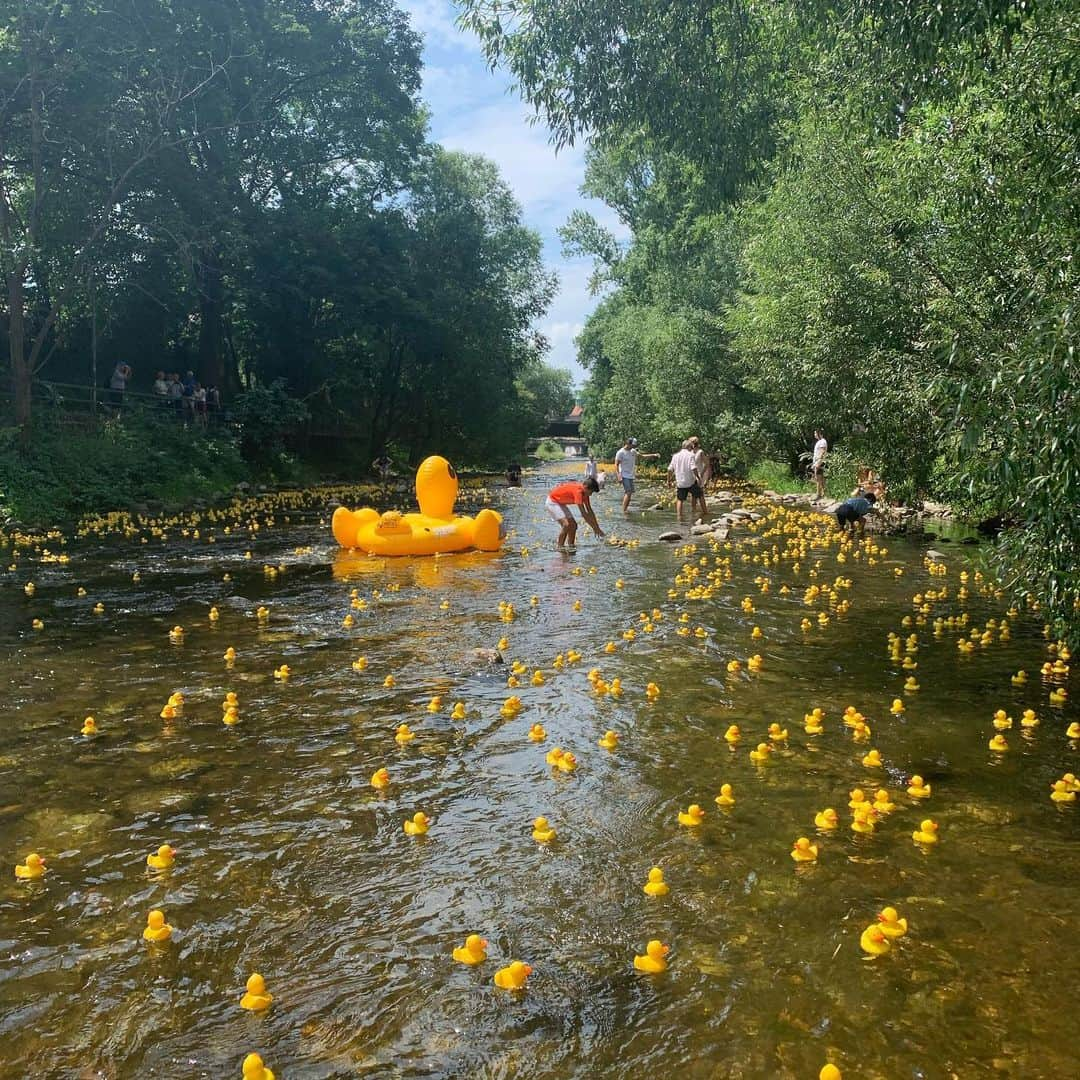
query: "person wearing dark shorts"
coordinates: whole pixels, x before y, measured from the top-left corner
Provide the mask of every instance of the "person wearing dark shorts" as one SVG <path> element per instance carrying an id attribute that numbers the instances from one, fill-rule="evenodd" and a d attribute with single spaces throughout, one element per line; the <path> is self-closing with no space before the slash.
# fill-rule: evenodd
<path id="1" fill-rule="evenodd" d="M 692 498 L 691 519 L 693 514 L 694 503 L 703 498 L 695 455 L 688 441 L 673 455 L 667 471 L 674 474 L 677 496 L 676 512 L 678 525 L 683 525 L 683 505 L 688 495 Z"/>
<path id="2" fill-rule="evenodd" d="M 876 501 L 876 495 L 871 491 L 864 494 L 851 498 L 840 504 L 836 511 L 837 522 L 841 531 L 847 531 L 849 523 L 853 533 L 857 526 L 861 534 L 865 528 L 864 518 L 873 508 Z"/>

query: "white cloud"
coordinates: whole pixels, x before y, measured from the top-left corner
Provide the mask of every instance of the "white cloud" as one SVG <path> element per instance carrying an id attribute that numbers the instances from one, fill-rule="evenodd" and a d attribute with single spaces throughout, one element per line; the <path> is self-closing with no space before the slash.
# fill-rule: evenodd
<path id="1" fill-rule="evenodd" d="M 454 4 L 448 0 L 398 0 L 399 7 L 408 14 L 415 30 L 423 35 L 427 47 L 439 46 L 479 51 L 479 43 L 472 34 L 464 34 L 457 27 L 455 21 L 457 12 Z"/>

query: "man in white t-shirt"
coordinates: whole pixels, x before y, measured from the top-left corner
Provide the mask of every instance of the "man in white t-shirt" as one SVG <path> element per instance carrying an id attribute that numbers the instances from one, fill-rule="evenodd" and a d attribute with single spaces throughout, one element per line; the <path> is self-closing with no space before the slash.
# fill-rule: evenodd
<path id="1" fill-rule="evenodd" d="M 703 496 L 694 452 L 688 441 L 682 445 L 681 449 L 674 454 L 668 467 L 669 473 L 673 473 L 677 492 L 677 520 L 679 525 L 683 525 L 683 506 L 688 493 L 692 500 L 692 517 L 694 504 Z"/>
<path id="2" fill-rule="evenodd" d="M 816 484 L 817 491 L 816 498 L 821 501 L 825 495 L 825 460 L 828 450 L 828 444 L 821 430 L 815 428 L 814 435 L 815 440 L 811 468 L 811 472 Z"/>
<path id="3" fill-rule="evenodd" d="M 636 466 L 639 458 L 643 459 L 658 458 L 659 454 L 655 453 L 649 454 L 641 453 L 637 450 L 638 440 L 631 437 L 626 439 L 624 446 L 615 454 L 615 462 L 616 474 L 622 485 L 624 492 L 622 507 L 624 515 L 628 515 L 630 502 L 635 489 Z"/>

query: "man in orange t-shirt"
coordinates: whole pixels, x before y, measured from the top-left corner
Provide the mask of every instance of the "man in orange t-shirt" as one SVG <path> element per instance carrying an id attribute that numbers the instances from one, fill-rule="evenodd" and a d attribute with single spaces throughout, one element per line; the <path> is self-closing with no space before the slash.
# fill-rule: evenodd
<path id="1" fill-rule="evenodd" d="M 583 483 L 569 481 L 557 485 L 549 491 L 544 507 L 561 528 L 557 545 L 559 549 L 573 548 L 578 526 L 570 507 L 574 505 L 580 506 L 582 517 L 598 538 L 604 536 L 590 503 L 590 495 L 599 491 L 599 484 L 594 477 L 587 477 Z"/>

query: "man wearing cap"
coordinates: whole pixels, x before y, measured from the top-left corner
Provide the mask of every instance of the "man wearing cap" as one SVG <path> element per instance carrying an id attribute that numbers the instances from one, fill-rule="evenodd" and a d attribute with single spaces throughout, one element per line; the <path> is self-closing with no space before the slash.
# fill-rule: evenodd
<path id="1" fill-rule="evenodd" d="M 637 450 L 638 440 L 632 437 L 627 437 L 623 447 L 615 454 L 615 466 L 617 475 L 623 487 L 624 492 L 622 507 L 624 515 L 628 515 L 631 498 L 635 490 L 636 465 L 639 458 L 645 459 L 658 458 L 659 454 L 655 453 L 649 454 L 641 453 Z"/>

